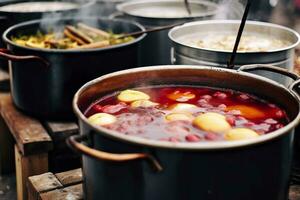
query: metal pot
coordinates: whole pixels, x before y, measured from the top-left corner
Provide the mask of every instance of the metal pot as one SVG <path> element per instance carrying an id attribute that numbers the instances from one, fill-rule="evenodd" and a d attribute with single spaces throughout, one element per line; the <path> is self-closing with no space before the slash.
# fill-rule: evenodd
<path id="1" fill-rule="evenodd" d="M 231 55 L 231 52 L 219 50 L 220 51 L 194 47 L 189 44 L 184 38 L 188 37 L 197 33 L 200 37 L 204 35 L 213 34 L 218 35 L 223 34 L 236 35 L 241 21 L 235 20 L 210 20 L 206 21 L 192 22 L 172 29 L 169 33 L 169 37 L 172 42 L 172 64 L 203 65 L 219 67 L 227 67 L 227 64 Z M 299 34 L 291 29 L 279 25 L 268 23 L 253 21 L 247 21 L 243 34 L 261 35 L 269 37 L 273 36 L 275 38 L 289 41 L 292 44 L 284 48 L 274 50 L 266 52 L 238 52 L 235 61 L 236 66 L 251 64 L 268 64 L 282 67 L 290 71 L 292 71 L 294 64 L 294 49 L 299 44 L 300 38 Z M 289 85 L 289 80 L 272 73 L 258 72 L 258 74 L 269 78 L 284 84 Z"/>
<path id="2" fill-rule="evenodd" d="M 61 10 L 53 12 L 10 12 L 0 11 L 0 24 L 1 22 L 0 30 L 0 34 L 2 37 L 2 35 L 7 28 L 16 24 L 23 22 L 42 18 L 43 17 L 75 17 L 77 12 L 77 14 L 80 13 L 88 12 L 87 10 L 91 9 L 92 7 L 95 3 L 94 1 L 86 1 L 78 0 L 74 1 L 68 0 L 63 0 L 63 2 L 79 3 L 77 4 L 81 5 L 77 8 L 73 9 Z M 25 0 L 5 0 L 0 2 L 0 7 L 3 6 L 15 4 L 20 3 L 29 2 Z M 0 64 L 2 68 L 7 68 L 7 62 L 0 60 Z M 6 47 L 5 46 L 4 41 L 3 41 L 1 37 L 0 41 L 0 48 Z M 34 0 L 36 1 L 31 1 L 34 2 L 51 1 L 53 0 Z"/>
<path id="3" fill-rule="evenodd" d="M 133 41 L 124 44 L 116 45 L 104 48 L 80 50 L 64 50 L 44 49 L 30 48 L 18 45 L 11 41 L 11 36 L 26 34 L 35 34 L 37 30 L 42 30 L 46 31 L 55 26 L 59 31 L 67 24 L 71 24 L 80 21 L 93 26 L 102 28 L 106 30 L 111 30 L 116 33 L 124 33 L 144 30 L 144 28 L 139 24 L 122 20 L 114 20 L 102 18 L 79 18 L 77 19 L 37 20 L 19 24 L 8 29 L 4 34 L 3 39 L 8 44 L 8 49 L 0 49 L 0 57 L 6 59 L 10 60 L 9 71 L 10 69 L 12 95 L 15 105 L 20 109 L 27 113 L 40 117 L 50 119 L 63 119 L 73 117 L 71 102 L 74 94 L 79 87 L 86 82 L 101 75 L 112 72 L 133 67 L 137 67 L 138 59 L 138 44 L 145 36 L 145 34 L 138 37 Z"/>
<path id="4" fill-rule="evenodd" d="M 137 0 L 127 2 L 117 5 L 117 10 L 122 13 L 121 17 L 136 21 L 140 23 L 147 28 L 151 28 L 171 24 L 175 24 L 177 23 L 198 20 L 210 19 L 216 14 L 217 6 L 216 4 L 211 2 L 200 0 L 194 1 L 190 1 L 190 4 L 192 12 L 192 16 L 187 15 L 183 1 L 173 0 Z M 141 65 L 147 66 L 152 65 L 170 64 L 170 53 L 171 43 L 168 38 L 168 30 L 162 31 L 148 34 L 148 35 L 142 43 L 141 61 Z M 170 16 L 166 13 L 171 13 L 171 16 Z"/>
<path id="5" fill-rule="evenodd" d="M 289 179 L 291 164 L 293 135 L 294 129 L 300 119 L 299 108 L 299 98 L 295 92 L 299 89 L 300 81 L 296 75 L 275 67 L 263 66 L 247 66 L 237 71 L 219 68 L 196 66 L 157 66 L 127 70 L 106 75 L 85 84 L 76 94 L 73 101 L 73 106 L 79 121 L 81 135 L 73 136 L 68 139 L 69 146 L 83 154 L 84 195 L 86 200 L 97 199 L 117 200 L 121 199 L 142 200 L 197 200 L 201 199 L 256 200 L 270 199 L 275 200 L 286 200 L 288 195 Z M 133 136 L 121 134 L 89 123 L 83 113 L 91 103 L 102 96 L 128 88 L 149 85 L 160 85 L 163 84 L 181 84 L 205 86 L 231 89 L 249 93 L 273 102 L 285 109 L 289 116 L 290 123 L 283 128 L 253 140 L 230 142 L 226 141 L 222 142 L 184 143 L 172 143 L 161 141 L 155 141 Z M 244 72 L 258 69 L 271 70 L 298 80 L 288 89 L 273 81 L 263 77 Z"/>

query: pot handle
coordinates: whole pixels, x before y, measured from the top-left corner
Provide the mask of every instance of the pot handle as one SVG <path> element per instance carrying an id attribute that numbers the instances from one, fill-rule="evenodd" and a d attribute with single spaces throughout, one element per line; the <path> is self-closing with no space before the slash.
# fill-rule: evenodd
<path id="1" fill-rule="evenodd" d="M 149 161 L 153 166 L 156 171 L 162 171 L 163 169 L 159 162 L 151 155 L 143 153 L 138 153 L 118 154 L 110 153 L 97 150 L 91 148 L 81 143 L 79 143 L 83 141 L 88 139 L 86 135 L 73 135 L 67 139 L 67 144 L 74 150 L 87 156 L 88 156 L 101 160 L 117 162 L 122 162 L 141 159 L 145 159 Z"/>
<path id="2" fill-rule="evenodd" d="M 248 72 L 258 70 L 263 70 L 276 73 L 287 76 L 294 80 L 298 80 L 299 78 L 300 77 L 296 74 L 288 71 L 288 70 L 278 67 L 270 65 L 264 64 L 255 64 L 251 65 L 244 65 L 237 69 L 237 71 L 243 71 Z"/>
<path id="3" fill-rule="evenodd" d="M 296 74 L 285 69 L 278 67 L 270 65 L 262 64 L 254 64 L 252 65 L 245 65 L 240 67 L 237 71 L 242 71 L 246 72 L 258 70 L 263 70 L 281 74 L 282 75 L 288 76 L 290 78 L 294 80 L 294 82 L 288 86 L 288 88 L 299 100 L 300 102 L 300 92 L 295 89 L 298 88 L 299 88 L 300 82 L 300 77 Z"/>
<path id="4" fill-rule="evenodd" d="M 300 87 L 299 89 L 300 83 L 300 77 L 299 79 L 292 83 L 289 87 L 290 91 L 292 91 L 298 98 L 300 102 L 300 89 L 299 91 Z"/>
<path id="5" fill-rule="evenodd" d="M 36 60 L 42 63 L 44 66 L 49 67 L 50 65 L 50 63 L 48 61 L 41 57 L 32 55 L 24 56 L 20 56 L 12 54 L 8 49 L 0 48 L 0 57 L 1 57 L 7 60 L 16 61 L 32 60 Z"/>

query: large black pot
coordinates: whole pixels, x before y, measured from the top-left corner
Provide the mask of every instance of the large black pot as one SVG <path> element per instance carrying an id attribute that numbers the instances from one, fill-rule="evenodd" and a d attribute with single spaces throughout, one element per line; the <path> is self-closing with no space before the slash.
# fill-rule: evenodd
<path id="1" fill-rule="evenodd" d="M 0 24 L 1 22 L 0 30 L 0 34 L 2 37 L 2 35 L 7 28 L 16 24 L 23 22 L 42 18 L 61 17 L 74 17 L 77 15 L 75 14 L 80 14 L 89 13 L 95 3 L 95 1 L 83 0 L 78 0 L 74 1 L 68 0 L 61 0 L 59 1 L 65 2 L 78 3 L 80 6 L 77 8 L 64 10 L 60 10 L 51 12 L 10 12 L 0 11 Z M 0 7 L 3 6 L 15 4 L 20 3 L 28 2 L 28 0 L 2 0 L 0 3 Z M 0 67 L 6 69 L 7 69 L 7 62 L 2 60 L 0 60 Z M 54 0 L 31 0 L 31 2 L 47 2 L 52 1 Z M 0 41 L 0 46 L 2 49 L 5 45 L 1 37 Z"/>
<path id="2" fill-rule="evenodd" d="M 16 25 L 10 28 L 4 33 L 3 38 L 8 46 L 8 50 L 0 49 L 0 58 L 11 59 L 9 68 L 10 70 L 12 94 L 13 100 L 16 106 L 27 113 L 36 116 L 48 119 L 65 119 L 73 117 L 71 102 L 76 90 L 86 82 L 101 75 L 120 70 L 138 66 L 138 45 L 145 35 L 141 35 L 133 41 L 124 44 L 116 45 L 104 48 L 80 50 L 53 50 L 30 48 L 18 45 L 11 41 L 12 36 L 23 34 L 33 34 L 39 29 L 46 29 L 54 27 L 63 29 L 66 24 L 71 24 L 79 21 L 99 27 L 106 30 L 111 30 L 116 33 L 124 33 L 145 30 L 139 24 L 122 20 L 114 20 L 98 18 L 81 18 L 83 19 L 41 20 L 32 21 Z"/>
<path id="3" fill-rule="evenodd" d="M 74 109 L 79 119 L 81 135 L 69 138 L 68 142 L 70 146 L 83 154 L 84 195 L 87 200 L 95 199 L 116 200 L 122 199 L 139 200 L 252 200 L 287 200 L 292 154 L 293 131 L 300 119 L 299 108 L 299 97 L 294 91 L 299 86 L 300 80 L 296 81 L 289 89 L 271 80 L 245 72 L 218 68 L 191 66 L 160 66 L 156 67 L 141 68 L 123 71 L 103 76 L 86 84 L 76 93 L 73 103 Z M 144 85 L 164 84 L 186 84 L 227 88 L 249 93 L 273 102 L 285 109 L 290 119 L 290 123 L 283 128 L 255 139 L 242 141 L 228 142 L 177 143 L 149 140 L 142 138 L 121 134 L 90 124 L 84 116 L 83 112 L 91 102 L 100 97 L 114 91 L 118 91 L 128 88 Z M 260 66 L 260 69 L 270 70 L 282 73 L 296 79 L 296 76 L 281 69 Z M 253 70 L 253 66 L 247 66 L 243 70 Z"/>

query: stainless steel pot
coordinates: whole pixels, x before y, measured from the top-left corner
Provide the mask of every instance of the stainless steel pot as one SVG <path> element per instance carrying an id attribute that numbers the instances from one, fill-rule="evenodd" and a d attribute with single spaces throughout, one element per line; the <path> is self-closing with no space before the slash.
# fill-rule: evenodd
<path id="1" fill-rule="evenodd" d="M 121 199 L 140 200 L 197 200 L 201 199 L 210 200 L 264 200 L 268 199 L 277 200 L 287 200 L 292 153 L 293 132 L 300 119 L 299 106 L 299 98 L 295 91 L 299 89 L 300 81 L 296 75 L 275 67 L 265 66 L 248 66 L 237 71 L 225 69 L 199 66 L 157 66 L 127 70 L 105 75 L 86 84 L 76 93 L 73 102 L 74 111 L 79 119 L 80 135 L 70 137 L 68 142 L 71 147 L 83 154 L 84 195 L 87 200 L 98 199 L 117 200 Z M 93 101 L 105 95 L 128 88 L 149 85 L 174 84 L 184 84 L 225 88 L 249 93 L 273 102 L 285 109 L 291 122 L 281 129 L 252 140 L 230 142 L 226 141 L 220 142 L 184 143 L 172 143 L 161 141 L 155 141 L 133 136 L 121 134 L 89 123 L 83 113 Z M 263 77 L 244 72 L 258 69 L 262 69 L 286 75 L 296 80 L 288 89 L 273 81 Z"/>
<path id="2" fill-rule="evenodd" d="M 209 19 L 213 17 L 216 13 L 217 5 L 214 3 L 202 0 L 190 0 L 191 9 L 193 14 L 190 16 L 188 15 L 184 5 L 184 1 L 172 0 L 138 0 L 127 2 L 117 5 L 117 9 L 123 14 L 118 17 L 124 17 L 138 22 L 147 28 L 148 28 L 189 21 Z M 141 54 L 141 65 L 146 65 L 144 66 L 153 65 L 170 64 L 170 52 L 171 44 L 168 38 L 168 30 L 149 34 L 142 43 Z"/>
<path id="3" fill-rule="evenodd" d="M 199 34 L 200 39 L 203 35 L 213 34 L 217 35 L 222 34 L 236 35 L 239 27 L 240 21 L 234 20 L 208 20 L 206 21 L 192 22 L 172 29 L 169 33 L 169 37 L 172 42 L 172 63 L 174 64 L 203 65 L 219 67 L 227 67 L 227 63 L 231 55 L 231 52 L 219 50 L 215 50 L 193 47 L 185 39 L 192 35 Z M 284 48 L 274 50 L 266 52 L 238 52 L 236 56 L 235 63 L 237 67 L 242 65 L 253 64 L 269 64 L 282 67 L 290 71 L 293 69 L 294 57 L 294 49 L 299 44 L 300 38 L 299 34 L 291 29 L 279 25 L 268 23 L 253 21 L 247 21 L 243 34 L 261 35 L 289 41 L 292 44 Z M 289 84 L 289 80 L 272 73 L 258 72 L 259 75 L 265 76 L 274 80 L 285 84 Z"/>
<path id="4" fill-rule="evenodd" d="M 59 49 L 46 49 L 32 48 L 16 44 L 11 40 L 12 36 L 34 34 L 39 30 L 46 32 L 51 28 L 56 28 L 56 30 L 62 32 L 66 24 L 75 24 L 78 22 L 83 22 L 92 26 L 99 27 L 105 30 L 111 30 L 115 33 L 125 33 L 144 30 L 142 26 L 136 23 L 123 20 L 113 20 L 105 18 L 76 18 L 68 19 L 54 19 L 30 21 L 13 26 L 6 31 L 3 36 L 4 41 L 7 43 L 8 49 L 0 49 L 0 57 L 9 61 L 9 68 L 11 79 L 12 98 L 16 106 L 21 110 L 27 113 L 38 117 L 47 119 L 58 120 L 74 118 L 71 104 L 73 96 L 80 86 L 86 82 L 101 75 L 132 67 L 137 67 L 138 63 L 138 49 L 140 41 L 145 37 L 145 33 L 130 42 L 111 46 L 103 48 L 89 49 L 71 49 L 67 50 Z"/>

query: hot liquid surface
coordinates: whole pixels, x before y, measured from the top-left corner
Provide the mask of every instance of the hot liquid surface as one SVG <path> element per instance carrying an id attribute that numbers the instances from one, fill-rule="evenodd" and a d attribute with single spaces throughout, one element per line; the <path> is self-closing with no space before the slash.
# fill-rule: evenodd
<path id="1" fill-rule="evenodd" d="M 194 142 L 232 140 L 247 139 L 266 134 L 281 128 L 289 122 L 286 113 L 281 109 L 272 103 L 264 101 L 248 94 L 229 90 L 222 90 L 210 88 L 206 88 L 185 86 L 161 86 L 163 87 L 139 88 L 132 89 L 146 94 L 151 98 L 138 101 L 123 101 L 120 92 L 101 98 L 89 107 L 85 112 L 85 116 L 89 118 L 98 113 L 106 113 L 114 116 L 113 122 L 101 126 L 118 132 L 121 134 L 132 135 L 154 140 L 160 140 L 174 142 Z M 90 120 L 91 123 L 98 125 L 96 121 Z M 125 96 L 130 93 L 125 91 Z M 151 101 L 150 105 L 148 101 Z"/>

